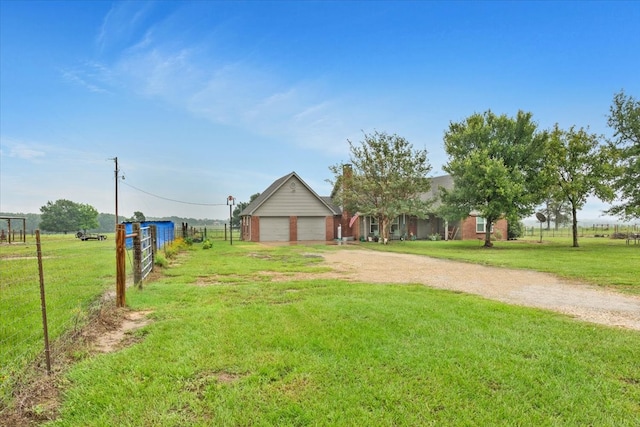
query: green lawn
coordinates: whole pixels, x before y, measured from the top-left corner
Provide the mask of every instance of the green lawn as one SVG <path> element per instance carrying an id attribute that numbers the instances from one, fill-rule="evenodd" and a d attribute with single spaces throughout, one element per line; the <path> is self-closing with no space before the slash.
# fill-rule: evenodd
<path id="1" fill-rule="evenodd" d="M 261 271 L 320 271 L 319 258 L 304 256 L 310 249 L 298 246 L 272 248 L 236 241 L 233 246 L 215 243 L 211 250 L 194 249 L 181 256 L 178 263 L 167 270 L 164 278 L 139 290 L 129 290 L 128 303 L 134 310 L 151 310 L 153 323 L 133 333 L 140 342 L 119 352 L 88 357 L 71 368 L 64 381 L 62 408 L 53 426 L 118 426 L 305 425 L 349 426 L 410 425 L 569 425 L 636 426 L 640 424 L 640 333 L 578 322 L 562 315 L 485 300 L 475 296 L 430 289 L 424 286 L 355 284 L 336 280 L 313 280 L 293 282 L 269 282 Z M 490 251 L 455 242 L 408 242 L 389 246 L 386 250 L 445 253 L 449 257 L 486 263 L 497 262 L 501 253 L 507 265 L 526 268 L 527 255 L 544 265 L 566 253 L 570 264 L 580 264 L 577 254 L 619 267 L 619 253 L 629 254 L 632 248 L 612 246 L 612 251 L 587 245 L 577 251 L 554 244 L 499 243 Z M 345 250 L 337 247 L 316 247 L 312 251 Z"/>
<path id="2" fill-rule="evenodd" d="M 42 237 L 41 249 L 42 253 L 43 283 L 45 289 L 49 338 L 52 343 L 67 333 L 82 327 L 87 318 L 89 309 L 115 281 L 115 253 L 113 241 L 81 241 L 72 235 L 48 235 Z M 24 370 L 43 350 L 43 329 L 39 272 L 35 239 L 30 237 L 27 244 L 0 245 L 0 410 L 10 394 L 16 379 L 24 375 Z"/>

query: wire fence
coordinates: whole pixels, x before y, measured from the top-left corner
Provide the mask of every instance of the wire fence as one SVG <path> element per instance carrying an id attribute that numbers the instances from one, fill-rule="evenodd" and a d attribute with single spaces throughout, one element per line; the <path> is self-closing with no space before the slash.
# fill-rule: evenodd
<path id="1" fill-rule="evenodd" d="M 629 234 L 636 234 L 640 233 L 640 224 L 593 224 L 586 226 L 578 226 L 578 237 L 606 237 L 623 239 Z M 573 232 L 571 226 L 553 227 L 555 226 L 547 227 L 546 222 L 541 225 L 525 227 L 524 233 L 526 237 L 537 237 L 541 235 L 544 237 L 571 237 Z"/>
<path id="2" fill-rule="evenodd" d="M 100 306 L 101 299 L 115 291 L 115 252 L 113 239 L 83 241 L 70 234 L 66 235 L 45 235 L 41 237 L 40 260 L 38 256 L 38 246 L 35 238 L 29 237 L 24 243 L 0 244 L 0 413 L 10 400 L 16 384 L 28 374 L 46 374 L 44 337 L 47 330 L 50 342 L 54 343 L 51 348 L 52 369 L 56 370 L 58 345 L 66 339 L 75 336 L 88 321 L 92 312 Z M 46 305 L 42 304 L 41 285 L 44 291 Z M 47 328 L 43 328 L 43 313 L 46 313 Z M 128 268 L 128 276 L 132 269 Z"/>
<path id="3" fill-rule="evenodd" d="M 190 239 L 195 242 L 198 242 L 208 240 L 221 240 L 226 241 L 232 239 L 236 241 L 240 240 L 241 237 L 240 228 L 234 226 L 231 230 L 226 223 L 222 226 L 198 227 L 193 227 L 183 223 L 182 227 L 176 227 L 176 236 L 186 239 Z"/>

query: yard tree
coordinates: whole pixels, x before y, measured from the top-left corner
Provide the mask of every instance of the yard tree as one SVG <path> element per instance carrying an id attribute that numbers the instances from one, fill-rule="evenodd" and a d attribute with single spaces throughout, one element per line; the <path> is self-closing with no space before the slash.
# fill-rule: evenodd
<path id="1" fill-rule="evenodd" d="M 556 123 L 551 133 L 547 153 L 547 165 L 554 182 L 550 188 L 555 200 L 565 200 L 570 204 L 572 225 L 573 247 L 579 247 L 577 213 L 584 205 L 588 196 L 593 195 L 605 201 L 609 201 L 613 199 L 614 194 L 610 184 L 613 173 L 613 168 L 607 160 L 610 158 L 607 147 L 600 144 L 600 137 L 581 128 L 576 130 L 574 126 L 566 131 L 559 128 Z"/>
<path id="2" fill-rule="evenodd" d="M 612 206 L 607 212 L 625 219 L 640 218 L 640 102 L 622 91 L 614 95 L 613 103 L 610 108 L 610 114 L 608 118 L 608 124 L 614 131 L 614 139 L 612 143 L 620 173 L 614 183 L 614 187 L 617 193 L 619 204 Z"/>
<path id="3" fill-rule="evenodd" d="M 541 209 L 541 212 L 546 216 L 547 222 L 547 230 L 551 230 L 551 222 L 553 222 L 555 230 L 558 230 L 560 225 L 569 223 L 571 219 L 571 207 L 565 198 L 555 199 L 551 196 L 544 199 Z"/>
<path id="4" fill-rule="evenodd" d="M 232 220 L 233 218 L 232 225 L 234 227 L 239 227 L 241 222 L 240 213 L 252 202 L 260 195 L 260 193 L 256 193 L 252 195 L 251 194 L 249 201 L 250 202 L 239 202 L 233 210 L 232 215 Z"/>
<path id="5" fill-rule="evenodd" d="M 358 144 L 348 140 L 350 151 L 350 164 L 341 163 L 329 167 L 335 177 L 333 184 L 341 183 L 341 189 L 335 195 L 335 202 L 347 207 L 349 211 L 376 218 L 380 225 L 380 242 L 386 243 L 389 239 L 391 221 L 402 213 L 424 217 L 431 203 L 420 200 L 420 194 L 429 191 L 431 183 L 427 175 L 431 169 L 427 156 L 427 151 L 416 149 L 404 138 L 395 134 L 375 131 L 371 134 L 364 134 L 364 139 Z M 345 168 L 350 168 L 350 174 L 344 174 Z"/>
<path id="6" fill-rule="evenodd" d="M 70 231 L 85 230 L 98 227 L 98 212 L 90 205 L 76 203 L 65 199 L 60 199 L 55 202 L 48 201 L 47 204 L 40 208 L 41 216 L 40 228 L 45 231 L 60 232 L 66 233 Z"/>
<path id="7" fill-rule="evenodd" d="M 459 122 L 451 122 L 444 136 L 444 146 L 449 159 L 443 169 L 452 175 L 455 187 L 451 190 L 441 189 L 441 196 L 448 217 L 464 218 L 472 212 L 486 219 L 484 247 L 492 247 L 491 230 L 493 223 L 501 217 L 505 217 L 513 221 L 531 214 L 544 197 L 544 188 L 549 184 L 544 172 L 544 150 L 548 137 L 547 132 L 539 132 L 530 113 L 519 111 L 515 119 L 488 111 L 482 114 L 476 113 Z"/>

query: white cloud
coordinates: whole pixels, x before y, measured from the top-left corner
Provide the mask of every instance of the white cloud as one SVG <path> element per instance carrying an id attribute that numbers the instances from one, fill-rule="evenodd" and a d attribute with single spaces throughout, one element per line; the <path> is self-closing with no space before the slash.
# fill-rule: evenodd
<path id="1" fill-rule="evenodd" d="M 119 46 L 117 45 L 128 44 L 138 28 L 144 23 L 144 19 L 153 6 L 151 2 L 139 2 L 125 1 L 115 3 L 104 18 L 99 32 L 96 38 L 96 44 L 101 52 Z"/>
<path id="2" fill-rule="evenodd" d="M 83 87 L 89 91 L 95 93 L 109 93 L 108 90 L 98 85 L 87 80 L 86 70 L 79 70 L 61 69 L 60 71 L 64 79 L 72 83 Z"/>
<path id="3" fill-rule="evenodd" d="M 96 39 L 103 57 L 111 56 L 111 60 L 87 61 L 82 66 L 61 70 L 64 78 L 95 93 L 108 93 L 117 87 L 141 96 L 155 98 L 215 123 L 233 127 L 284 143 L 333 155 L 346 153 L 346 140 L 352 130 L 353 117 L 359 115 L 358 109 L 351 103 L 326 96 L 327 83 L 322 75 L 305 76 L 304 80 L 286 78 L 287 70 L 280 68 L 278 64 L 257 60 L 251 46 L 231 49 L 227 42 L 232 43 L 224 22 L 195 38 L 189 28 L 176 35 L 175 27 L 184 25 L 184 16 L 178 11 L 154 22 L 145 23 L 152 6 L 141 6 L 132 2 L 116 3 L 105 17 Z"/>
<path id="4" fill-rule="evenodd" d="M 20 142 L 5 138 L 1 138 L 1 145 L 7 149 L 2 149 L 2 154 L 7 156 L 7 157 L 20 159 L 24 160 L 35 161 L 46 156 L 46 153 L 41 146 Z"/>

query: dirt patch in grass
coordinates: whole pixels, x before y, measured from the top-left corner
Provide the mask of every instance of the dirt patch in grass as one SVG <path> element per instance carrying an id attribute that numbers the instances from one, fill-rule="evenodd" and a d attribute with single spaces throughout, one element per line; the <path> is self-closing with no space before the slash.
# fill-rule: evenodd
<path id="1" fill-rule="evenodd" d="M 130 332 L 149 324 L 148 311 L 132 311 L 125 308 L 116 308 L 112 293 L 107 293 L 102 300 L 99 308 L 95 309 L 88 323 L 83 328 L 71 332 L 54 343 L 51 348 L 52 371 L 51 375 L 47 375 L 45 360 L 39 360 L 28 369 L 26 374 L 16 386 L 12 407 L 0 408 L 0 425 L 19 427 L 34 426 L 56 418 L 60 402 L 60 391 L 64 386 L 64 375 L 69 366 L 81 359 L 99 353 L 107 353 L 123 348 L 141 340 Z"/>
<path id="2" fill-rule="evenodd" d="M 317 272 L 286 272 L 264 271 L 260 271 L 250 275 L 216 275 L 202 276 L 197 278 L 194 284 L 198 286 L 230 285 L 236 283 L 257 282 L 272 282 L 276 283 L 293 281 L 329 279 L 349 280 L 340 272 L 335 271 Z"/>
<path id="3" fill-rule="evenodd" d="M 147 325 L 152 321 L 147 317 L 152 311 L 130 311 L 122 309 L 116 315 L 110 324 L 104 326 L 109 326 L 92 332 L 94 334 L 91 340 L 93 349 L 98 352 L 103 353 L 109 353 L 133 344 L 140 340 L 130 333 Z"/>

